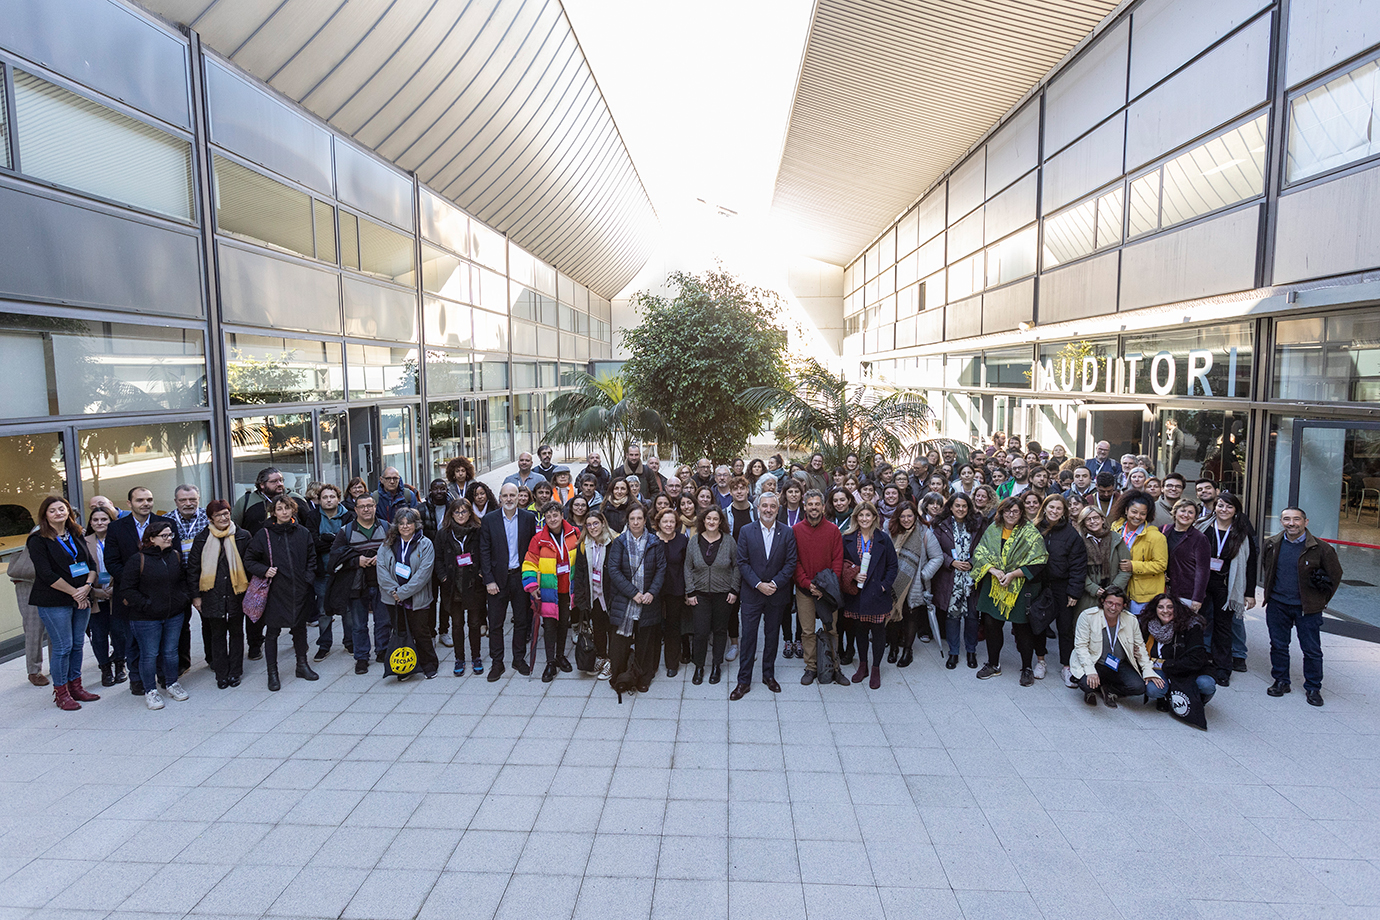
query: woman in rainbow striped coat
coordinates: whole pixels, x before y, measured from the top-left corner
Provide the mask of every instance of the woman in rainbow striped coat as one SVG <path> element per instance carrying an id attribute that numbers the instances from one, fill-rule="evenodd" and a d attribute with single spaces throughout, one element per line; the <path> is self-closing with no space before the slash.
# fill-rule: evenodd
<path id="1" fill-rule="evenodd" d="M 522 565 L 523 588 L 539 603 L 547 664 L 542 676 L 543 682 L 552 682 L 557 671 L 570 672 L 574 669 L 565 653 L 570 620 L 571 563 L 580 540 L 580 531 L 565 521 L 562 507 L 558 502 L 548 501 L 540 510 L 545 526 L 539 529 L 531 541 Z"/>

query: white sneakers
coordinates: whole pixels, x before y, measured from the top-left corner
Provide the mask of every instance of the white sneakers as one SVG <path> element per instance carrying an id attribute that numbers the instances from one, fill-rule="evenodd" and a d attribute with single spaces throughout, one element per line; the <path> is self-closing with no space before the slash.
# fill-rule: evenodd
<path id="1" fill-rule="evenodd" d="M 607 680 L 611 678 L 611 661 L 605 658 L 599 668 L 596 677 L 597 680 Z"/>
<path id="2" fill-rule="evenodd" d="M 737 643 L 730 643 L 727 648 L 724 657 L 725 661 L 734 661 L 738 655 L 738 647 Z"/>
<path id="3" fill-rule="evenodd" d="M 182 686 L 179 682 L 174 682 L 167 686 L 167 694 L 175 701 L 185 701 L 189 698 L 189 694 Z"/>
<path id="4" fill-rule="evenodd" d="M 439 637 L 440 644 L 445 647 L 453 647 L 454 643 L 452 636 L 449 632 L 442 632 Z"/>
<path id="5" fill-rule="evenodd" d="M 161 710 L 166 705 L 156 689 L 148 690 L 144 693 L 147 708 L 150 710 Z"/>
<path id="6" fill-rule="evenodd" d="M 1069 688 L 1075 687 L 1076 683 L 1073 679 L 1070 667 L 1066 666 L 1062 668 L 1062 676 L 1064 685 Z"/>
<path id="7" fill-rule="evenodd" d="M 1037 680 L 1041 680 L 1045 678 L 1047 674 L 1045 660 L 1036 658 L 1033 668 L 1033 677 Z"/>

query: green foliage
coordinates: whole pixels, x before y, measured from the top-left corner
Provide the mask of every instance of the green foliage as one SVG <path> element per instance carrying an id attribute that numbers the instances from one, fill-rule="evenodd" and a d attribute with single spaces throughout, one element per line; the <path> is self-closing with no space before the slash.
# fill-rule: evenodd
<path id="1" fill-rule="evenodd" d="M 670 427 L 682 457 L 725 459 L 741 453 L 749 438 L 763 430 L 770 416 L 764 409 L 745 407 L 736 397 L 743 390 L 756 387 L 783 387 L 788 384 L 784 355 L 787 337 L 779 322 L 783 306 L 775 293 L 745 286 L 728 272 L 713 271 L 698 276 L 675 272 L 669 281 L 680 290 L 673 299 L 641 291 L 633 300 L 643 319 L 638 327 L 621 333 L 632 356 L 622 369 L 630 389 L 640 403 L 658 412 Z"/>
<path id="2" fill-rule="evenodd" d="M 909 454 L 924 435 L 933 416 L 923 392 L 884 384 L 851 384 L 841 375 L 835 375 L 813 358 L 794 368 L 785 387 L 756 387 L 745 390 L 736 397 L 744 405 L 755 410 L 774 413 L 777 420 L 775 432 L 779 442 L 790 449 L 823 453 L 826 467 L 841 465 L 850 451 L 866 458 L 877 452 L 892 458 Z"/>
<path id="3" fill-rule="evenodd" d="M 593 442 L 599 445 L 612 466 L 616 466 L 626 454 L 627 447 L 635 441 L 669 440 L 671 432 L 660 414 L 638 402 L 629 392 L 622 374 L 614 376 L 601 375 L 597 378 L 580 371 L 570 381 L 576 389 L 564 392 L 550 401 L 548 411 L 555 421 L 547 428 L 545 440 L 556 443 Z"/>
<path id="4" fill-rule="evenodd" d="M 260 405 L 298 401 L 305 383 L 305 371 L 296 364 L 297 354 L 294 348 L 262 359 L 238 349 L 232 349 L 227 365 L 230 400 L 232 405 Z"/>

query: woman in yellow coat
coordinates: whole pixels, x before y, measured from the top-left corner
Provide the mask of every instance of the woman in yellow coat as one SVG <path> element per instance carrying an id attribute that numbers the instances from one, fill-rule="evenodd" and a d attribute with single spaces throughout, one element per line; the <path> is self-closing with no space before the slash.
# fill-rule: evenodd
<path id="1" fill-rule="evenodd" d="M 1122 572 L 1129 572 L 1131 576 L 1126 589 L 1131 615 L 1138 616 L 1148 601 L 1165 592 L 1168 548 L 1164 535 L 1150 523 L 1154 516 L 1154 500 L 1146 493 L 1132 490 L 1123 496 L 1113 517 L 1120 520 L 1112 533 L 1130 549 L 1130 559 L 1121 561 L 1118 566 Z"/>

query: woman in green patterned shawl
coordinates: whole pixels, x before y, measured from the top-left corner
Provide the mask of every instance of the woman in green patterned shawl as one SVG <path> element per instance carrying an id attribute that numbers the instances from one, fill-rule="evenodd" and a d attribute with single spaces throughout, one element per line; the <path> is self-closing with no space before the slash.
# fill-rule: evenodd
<path id="1" fill-rule="evenodd" d="M 975 568 L 973 574 L 977 582 L 978 610 L 982 614 L 989 660 L 977 674 L 978 679 L 987 679 L 1001 674 L 1000 655 L 1004 642 L 1004 625 L 1009 621 L 1021 660 L 1021 685 L 1033 685 L 1032 659 L 1034 648 L 1034 638 L 1026 613 L 1033 595 L 1039 588 L 1039 579 L 1048 558 L 1044 540 L 1033 522 L 1027 521 L 1020 497 L 1010 497 L 999 505 L 993 520 L 986 529 L 974 554 Z"/>

